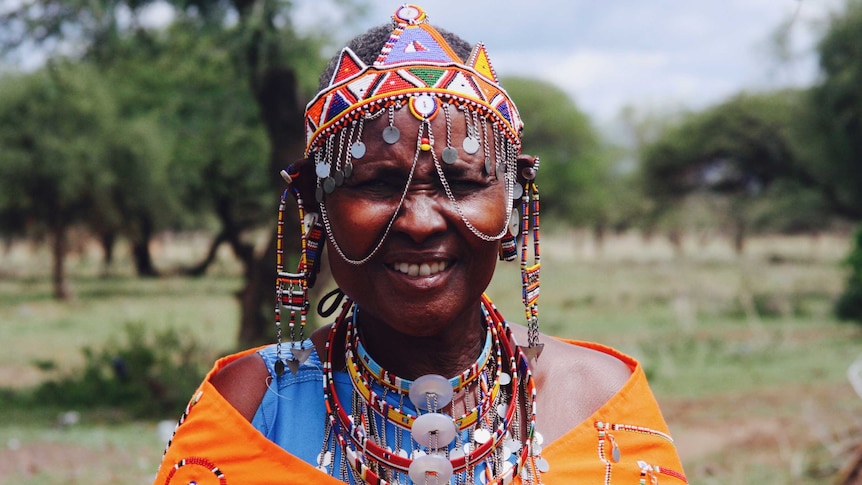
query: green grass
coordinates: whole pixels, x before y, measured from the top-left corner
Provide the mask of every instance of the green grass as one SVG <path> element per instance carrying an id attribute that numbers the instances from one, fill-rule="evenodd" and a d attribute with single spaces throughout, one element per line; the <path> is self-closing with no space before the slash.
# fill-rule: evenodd
<path id="1" fill-rule="evenodd" d="M 832 303 L 843 287 L 845 271 L 840 262 L 848 249 L 846 237 L 796 238 L 767 238 L 752 240 L 744 257 L 734 256 L 724 241 L 689 242 L 681 255 L 658 239 L 645 240 L 632 236 L 612 238 L 600 249 L 581 233 L 544 234 L 540 316 L 545 333 L 609 344 L 641 360 L 676 440 L 691 483 L 722 484 L 830 483 L 862 435 L 862 400 L 851 390 L 845 375 L 848 364 L 862 354 L 862 326 L 836 321 L 831 314 Z M 81 423 L 64 427 L 57 424 L 58 416 L 67 411 L 49 404 L 25 407 L 13 396 L 60 372 L 73 372 L 83 364 L 82 347 L 99 348 L 121 337 L 128 323 L 141 323 L 155 331 L 177 327 L 217 353 L 234 347 L 239 313 L 234 295 L 242 283 L 235 262 L 223 254 L 212 276 L 193 280 L 174 276 L 142 280 L 133 277 L 127 260 L 120 260 L 112 278 L 100 278 L 98 253 L 88 249 L 68 263 L 75 298 L 69 304 L 52 301 L 43 248 L 15 247 L 0 258 L 0 388 L 13 389 L 0 395 L 0 483 L 148 483 L 158 463 L 163 445 L 154 422 L 130 420 L 123 412 L 81 410 Z M 522 321 L 518 264 L 501 263 L 488 293 L 510 321 Z M 158 262 L 164 267 L 193 260 L 204 250 L 192 240 L 177 239 L 161 245 Z M 46 372 L 36 367 L 54 360 L 60 367 Z"/>

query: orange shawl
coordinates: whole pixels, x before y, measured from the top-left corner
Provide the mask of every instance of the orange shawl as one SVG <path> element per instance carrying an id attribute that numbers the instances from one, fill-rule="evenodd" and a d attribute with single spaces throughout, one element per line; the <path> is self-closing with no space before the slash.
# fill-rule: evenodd
<path id="1" fill-rule="evenodd" d="M 597 484 L 634 484 L 643 478 L 648 483 L 686 484 L 681 464 L 663 418 L 641 367 L 635 360 L 608 347 L 593 343 L 566 341 L 572 344 L 590 348 L 613 356 L 625 362 L 632 370 L 632 375 L 619 392 L 589 418 L 552 443 L 545 444 L 542 455 L 550 464 L 550 470 L 541 477 L 542 483 L 549 485 L 578 483 Z M 258 349 L 251 349 L 219 360 L 196 392 L 180 421 L 164 457 L 153 485 L 261 484 L 338 484 L 342 482 L 322 473 L 311 465 L 291 455 L 261 434 L 228 403 L 223 399 L 210 382 L 211 377 L 228 364 Z"/>

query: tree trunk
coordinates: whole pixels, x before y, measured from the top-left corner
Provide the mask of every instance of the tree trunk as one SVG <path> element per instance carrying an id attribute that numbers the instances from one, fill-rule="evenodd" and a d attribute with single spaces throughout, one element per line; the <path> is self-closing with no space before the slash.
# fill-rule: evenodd
<path id="1" fill-rule="evenodd" d="M 205 274 L 209 266 L 215 261 L 219 247 L 228 239 L 225 230 L 222 230 L 215 238 L 211 244 L 207 254 L 202 261 L 190 267 L 182 269 L 182 273 L 187 276 L 197 277 L 202 276 Z"/>
<path id="2" fill-rule="evenodd" d="M 100 241 L 103 251 L 103 259 L 102 276 L 107 277 L 110 275 L 113 264 L 114 256 L 114 250 L 116 239 L 116 234 L 110 231 L 101 235 Z"/>
<path id="3" fill-rule="evenodd" d="M 52 227 L 53 239 L 52 255 L 53 257 L 53 269 L 52 273 L 53 293 L 55 299 L 64 301 L 69 299 L 71 295 L 65 273 L 65 261 L 67 237 L 67 227 L 61 222 L 55 222 Z"/>
<path id="4" fill-rule="evenodd" d="M 149 215 L 142 215 L 139 220 L 139 233 L 137 238 L 132 242 L 132 254 L 138 277 L 156 277 L 159 275 L 154 265 L 150 250 L 150 245 L 153 235 L 153 223 Z"/>

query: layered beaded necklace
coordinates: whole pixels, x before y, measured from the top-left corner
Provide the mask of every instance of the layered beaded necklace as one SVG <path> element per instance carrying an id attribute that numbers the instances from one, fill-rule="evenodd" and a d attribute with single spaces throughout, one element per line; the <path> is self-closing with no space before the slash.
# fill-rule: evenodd
<path id="1" fill-rule="evenodd" d="M 510 484 L 516 476 L 524 483 L 540 484 L 540 473 L 547 470 L 547 463 L 541 456 L 541 436 L 535 429 L 536 408 L 535 403 L 536 389 L 526 356 L 513 344 L 509 327 L 493 304 L 483 295 L 482 306 L 486 329 L 485 344 L 477 361 L 462 373 L 452 378 L 431 374 L 422 376 L 413 381 L 401 378 L 382 368 L 368 353 L 363 343 L 357 317 L 359 309 L 346 300 L 326 343 L 326 357 L 323 363 L 323 386 L 327 415 L 324 441 L 318 460 L 319 469 L 332 474 L 339 473 L 342 480 L 354 483 L 385 484 Z M 346 369 L 353 388 L 348 402 L 337 391 L 332 367 L 331 352 L 343 346 Z M 456 412 L 455 395 L 462 392 L 465 411 L 458 417 L 453 417 Z M 477 394 L 475 406 L 470 404 Z"/>

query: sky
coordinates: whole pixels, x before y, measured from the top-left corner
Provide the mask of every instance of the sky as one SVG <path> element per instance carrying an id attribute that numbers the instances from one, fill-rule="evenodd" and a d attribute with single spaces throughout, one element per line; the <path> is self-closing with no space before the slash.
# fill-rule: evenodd
<path id="1" fill-rule="evenodd" d="M 616 0 L 605 2 L 586 0 L 428 0 L 419 3 L 426 11 L 432 23 L 462 35 L 467 41 L 485 43 L 498 76 L 525 75 L 548 80 L 563 89 L 598 124 L 612 122 L 625 105 L 650 110 L 698 109 L 720 101 L 739 91 L 810 85 L 817 77 L 815 46 L 829 13 L 842 6 L 843 0 Z M 399 3 L 374 1 L 367 15 L 344 30 L 351 35 L 387 20 Z M 778 62 L 772 39 L 779 28 L 790 22 L 790 62 Z M 312 23 L 322 14 L 319 2 L 317 7 L 303 10 L 303 22 Z"/>
<path id="2" fill-rule="evenodd" d="M 660 113 L 707 107 L 743 90 L 759 90 L 811 85 L 818 75 L 814 48 L 830 12 L 840 8 L 845 0 L 613 0 L 606 2 L 591 0 L 419 0 L 433 24 L 451 30 L 471 42 L 484 42 L 498 76 L 523 75 L 548 80 L 564 90 L 582 111 L 586 112 L 597 126 L 613 124 L 624 107 L 631 106 L 642 112 Z M 339 45 L 369 27 L 387 22 L 400 1 L 365 0 L 369 7 L 364 17 L 344 18 L 332 5 L 340 0 L 295 0 L 294 20 L 302 30 L 336 26 L 341 37 Z M 171 16 L 167 3 L 156 1 L 147 5 L 143 22 L 162 26 Z M 772 40 L 780 26 L 789 24 L 789 61 L 779 62 Z M 10 8 L 23 0 L 0 0 L 0 5 Z"/>

